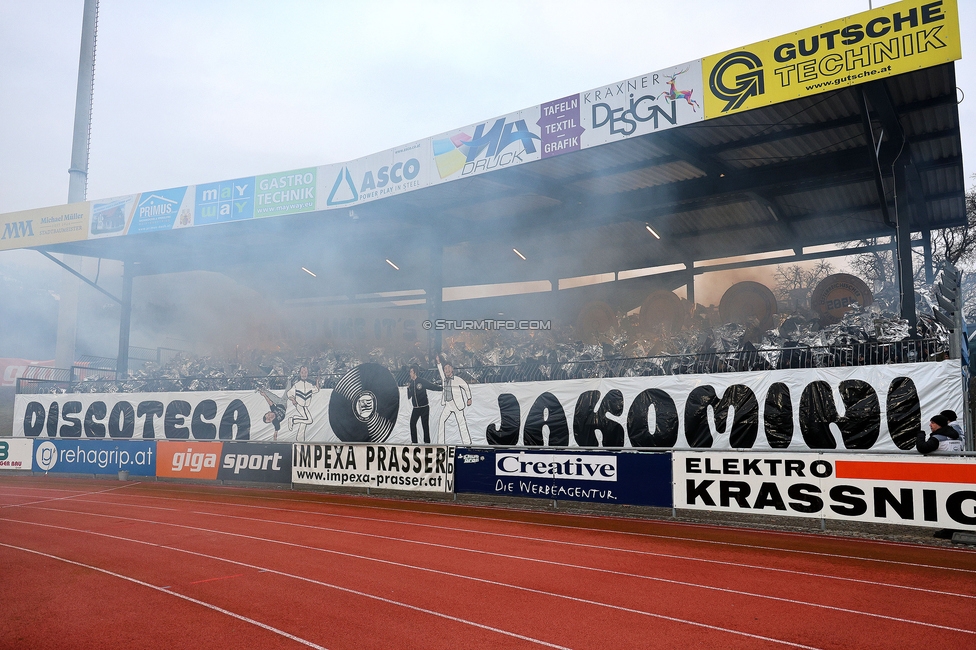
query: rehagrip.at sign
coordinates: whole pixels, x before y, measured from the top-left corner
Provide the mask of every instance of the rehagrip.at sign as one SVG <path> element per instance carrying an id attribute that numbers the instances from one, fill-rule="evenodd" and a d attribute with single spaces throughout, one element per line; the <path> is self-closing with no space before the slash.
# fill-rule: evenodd
<path id="1" fill-rule="evenodd" d="M 353 487 L 435 492 L 452 492 L 454 473 L 454 448 L 443 446 L 385 445 L 330 445 L 297 443 L 293 445 L 292 470 L 292 483 L 340 487 Z"/>
<path id="2" fill-rule="evenodd" d="M 878 455 L 854 457 L 835 454 L 792 454 L 717 452 L 674 452 L 675 507 L 680 508 L 766 515 L 777 515 L 949 528 L 976 528 L 976 458 L 897 456 Z"/>
<path id="3" fill-rule="evenodd" d="M 154 476 L 156 472 L 156 443 L 152 441 L 76 440 L 55 440 L 34 439 L 34 471 L 87 474 L 114 474 L 124 469 L 134 476 Z"/>

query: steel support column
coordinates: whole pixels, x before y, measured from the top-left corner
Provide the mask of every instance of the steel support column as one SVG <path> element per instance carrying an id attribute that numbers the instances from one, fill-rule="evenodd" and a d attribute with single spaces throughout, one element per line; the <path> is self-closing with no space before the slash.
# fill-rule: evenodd
<path id="1" fill-rule="evenodd" d="M 432 324 L 442 317 L 443 283 L 443 247 L 439 242 L 430 244 L 429 276 L 428 280 L 427 297 L 428 319 Z M 440 353 L 442 349 L 442 332 L 435 328 L 430 328 L 428 336 L 428 351 L 431 356 Z"/>
<path id="2" fill-rule="evenodd" d="M 133 277 L 134 267 L 133 262 L 126 260 L 123 267 L 121 307 L 119 334 L 119 345 L 116 374 L 117 379 L 125 379 L 128 375 L 128 361 L 130 334 Z"/>
<path id="3" fill-rule="evenodd" d="M 914 286 L 914 274 L 912 256 L 911 228 L 906 179 L 906 165 L 896 162 L 895 167 L 895 219 L 896 229 L 895 233 L 896 269 L 899 285 L 900 308 L 901 316 L 909 322 L 910 327 L 913 331 L 917 325 L 916 302 Z"/>
<path id="4" fill-rule="evenodd" d="M 924 266 L 925 280 L 926 284 L 930 285 L 934 283 L 934 274 L 932 248 L 931 235 L 931 231 L 927 229 L 922 231 L 923 260 Z"/>
<path id="5" fill-rule="evenodd" d="M 695 285 L 694 262 L 686 262 L 685 264 L 687 271 L 688 277 L 686 285 L 686 297 L 692 310 L 696 304 Z"/>

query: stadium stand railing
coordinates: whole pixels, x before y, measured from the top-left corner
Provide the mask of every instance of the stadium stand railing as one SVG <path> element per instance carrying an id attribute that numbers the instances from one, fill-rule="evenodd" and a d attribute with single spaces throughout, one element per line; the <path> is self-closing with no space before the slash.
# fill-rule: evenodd
<path id="1" fill-rule="evenodd" d="M 624 377 L 656 376 L 795 369 L 844 367 L 945 360 L 948 356 L 944 343 L 936 338 L 885 343 L 865 343 L 816 347 L 795 347 L 775 349 L 750 349 L 737 351 L 608 359 L 567 361 L 531 359 L 515 364 L 499 365 L 459 366 L 455 369 L 458 375 L 473 383 L 493 383 Z M 21 394 L 254 390 L 260 387 L 272 390 L 285 390 L 291 379 L 281 375 L 245 376 L 214 375 L 193 377 L 159 376 L 133 376 L 123 380 L 115 379 L 114 371 L 87 367 L 69 369 L 39 368 L 36 376 L 27 375 L 17 380 L 17 392 Z M 312 372 L 309 378 L 327 389 L 334 388 L 343 374 L 317 374 Z M 398 385 L 406 385 L 410 372 L 404 367 L 392 371 Z M 438 380 L 437 369 L 424 369 L 421 374 L 428 379 Z"/>

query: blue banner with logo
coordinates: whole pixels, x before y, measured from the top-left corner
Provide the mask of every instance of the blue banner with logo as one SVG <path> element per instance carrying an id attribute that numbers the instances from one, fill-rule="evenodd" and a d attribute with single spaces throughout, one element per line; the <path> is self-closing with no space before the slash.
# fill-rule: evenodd
<path id="1" fill-rule="evenodd" d="M 116 474 L 124 469 L 134 476 L 156 476 L 156 441 L 92 440 L 34 439 L 33 471 L 86 474 Z"/>
<path id="2" fill-rule="evenodd" d="M 455 493 L 476 493 L 507 496 L 665 507 L 672 507 L 671 453 L 602 451 L 491 449 L 458 447 L 455 453 Z"/>

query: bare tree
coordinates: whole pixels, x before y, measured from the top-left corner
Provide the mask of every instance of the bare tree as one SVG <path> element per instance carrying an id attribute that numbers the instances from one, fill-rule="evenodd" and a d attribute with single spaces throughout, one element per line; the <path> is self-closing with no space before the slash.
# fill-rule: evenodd
<path id="1" fill-rule="evenodd" d="M 778 265 L 773 275 L 776 282 L 775 291 L 779 299 L 790 303 L 791 309 L 805 309 L 809 304 L 811 294 L 820 281 L 834 272 L 833 266 L 826 260 L 820 259 L 812 265 L 795 264 L 787 265 Z"/>

